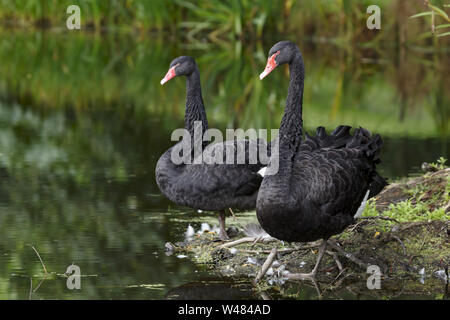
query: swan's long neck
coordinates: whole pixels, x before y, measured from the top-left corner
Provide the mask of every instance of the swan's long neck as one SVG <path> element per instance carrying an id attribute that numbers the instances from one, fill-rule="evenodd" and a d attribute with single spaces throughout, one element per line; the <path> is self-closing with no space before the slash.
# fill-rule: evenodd
<path id="1" fill-rule="evenodd" d="M 185 122 L 185 127 L 189 132 L 193 140 L 194 137 L 194 125 L 196 121 L 200 121 L 202 124 L 202 136 L 208 128 L 208 124 L 202 96 L 200 81 L 200 76 L 197 68 L 193 73 L 186 77 L 186 99 Z M 194 147 L 192 144 L 192 148 Z"/>
<path id="2" fill-rule="evenodd" d="M 296 153 L 302 139 L 303 130 L 302 115 L 302 108 L 304 84 L 304 73 L 305 75 L 303 59 L 299 51 L 289 65 L 290 73 L 290 81 L 284 114 L 281 122 L 279 134 L 280 140 L 280 156 L 289 161 Z"/>

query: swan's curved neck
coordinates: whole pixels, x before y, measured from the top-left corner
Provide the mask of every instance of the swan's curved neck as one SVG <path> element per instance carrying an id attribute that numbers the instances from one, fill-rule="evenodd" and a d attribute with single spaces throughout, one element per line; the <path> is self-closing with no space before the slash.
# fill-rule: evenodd
<path id="1" fill-rule="evenodd" d="M 304 85 L 304 73 L 305 75 L 303 59 L 299 51 L 289 65 L 290 73 L 290 83 L 283 117 L 281 122 L 279 134 L 280 142 L 280 155 L 283 156 L 283 154 L 289 157 L 296 154 L 297 149 L 301 142 L 303 133 L 302 112 L 303 93 Z"/>
<path id="2" fill-rule="evenodd" d="M 208 124 L 202 96 L 200 81 L 200 76 L 197 68 L 193 73 L 186 77 L 186 98 L 185 121 L 185 128 L 190 132 L 192 139 L 194 136 L 194 123 L 197 121 L 201 121 L 202 125 L 202 136 L 208 128 Z"/>

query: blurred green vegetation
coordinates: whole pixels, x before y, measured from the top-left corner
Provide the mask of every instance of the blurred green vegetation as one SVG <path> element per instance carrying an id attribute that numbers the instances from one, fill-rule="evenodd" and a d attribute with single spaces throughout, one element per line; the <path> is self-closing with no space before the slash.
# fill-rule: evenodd
<path id="1" fill-rule="evenodd" d="M 285 72 L 275 72 L 265 81 L 260 81 L 258 76 L 265 64 L 266 52 L 273 42 L 244 45 L 239 42 L 223 44 L 205 44 L 201 47 L 180 46 L 176 43 L 169 45 L 161 39 L 135 38 L 129 35 L 109 34 L 104 36 L 91 34 L 38 32 L 32 33 L 15 32 L 11 33 L 0 32 L 2 39 L 0 46 L 0 97 L 11 98 L 23 105 L 39 106 L 44 109 L 63 108 L 70 105 L 77 110 L 101 107 L 115 108 L 119 113 L 128 108 L 150 111 L 163 119 L 167 129 L 174 129 L 173 120 L 177 119 L 181 124 L 184 114 L 184 81 L 177 78 L 163 87 L 158 83 L 167 70 L 170 60 L 183 53 L 196 57 L 200 68 L 206 107 L 211 124 L 219 128 L 231 127 L 278 128 L 287 91 L 288 79 Z M 360 125 L 389 136 L 431 137 L 440 135 L 444 140 L 449 134 L 449 90 L 449 77 L 450 57 L 443 52 L 425 53 L 418 51 L 395 50 L 382 52 L 369 48 L 342 48 L 333 44 L 318 44 L 303 41 L 300 45 L 304 54 L 307 69 L 305 89 L 304 116 L 307 129 L 323 125 L 332 128 L 340 124 Z"/>
<path id="2" fill-rule="evenodd" d="M 420 12 L 410 17 L 410 19 L 419 18 L 429 17 L 431 21 L 430 22 L 430 31 L 422 33 L 419 37 L 420 38 L 436 37 L 437 38 L 450 36 L 450 32 L 448 30 L 450 27 L 450 18 L 446 11 L 445 12 L 446 8 L 450 8 L 450 3 L 444 4 L 444 0 L 434 0 L 436 1 L 425 0 L 424 2 L 427 7 L 427 11 Z"/>
<path id="3" fill-rule="evenodd" d="M 18 27 L 30 26 L 65 28 L 66 10 L 69 5 L 75 4 L 80 6 L 82 18 L 82 28 L 101 30 L 105 28 L 114 29 L 146 31 L 150 30 L 167 32 L 173 35 L 201 39 L 205 37 L 213 41 L 220 41 L 234 39 L 255 39 L 265 35 L 286 34 L 310 38 L 330 38 L 350 41 L 383 43 L 387 45 L 415 42 L 422 39 L 422 34 L 430 29 L 430 22 L 425 19 L 408 19 L 408 17 L 424 12 L 429 8 L 423 0 L 282 0 L 278 1 L 264 0 L 148 0 L 114 0 L 110 1 L 96 0 L 0 0 L 0 18 L 3 25 Z M 368 15 L 365 9 L 370 5 L 379 5 L 382 13 L 382 32 L 374 31 L 358 26 L 365 26 Z M 429 4 L 443 17 L 448 7 L 445 0 L 430 0 Z M 436 30 L 436 33 L 444 33 L 445 30 Z"/>

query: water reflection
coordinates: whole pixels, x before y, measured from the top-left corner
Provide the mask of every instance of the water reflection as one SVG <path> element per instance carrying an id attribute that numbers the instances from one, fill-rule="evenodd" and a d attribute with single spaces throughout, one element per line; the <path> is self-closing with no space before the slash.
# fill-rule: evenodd
<path id="1" fill-rule="evenodd" d="M 152 38 L 136 39 L 128 35 L 109 34 L 105 37 L 46 33 L 3 34 L 0 46 L 0 175 L 0 298 L 29 298 L 30 276 L 35 287 L 43 275 L 42 267 L 31 245 L 37 248 L 50 274 L 32 298 L 163 298 L 170 294 L 170 289 L 204 278 L 209 272 L 187 260 L 166 256 L 163 251 L 164 242 L 179 240 L 188 223 L 198 213 L 174 205 L 159 194 L 154 177 L 156 160 L 171 144 L 169 140 L 171 131 L 183 125 L 184 103 L 184 81 L 175 81 L 163 91 L 159 83 L 173 57 L 184 53 L 198 57 L 208 115 L 212 127 L 278 128 L 287 88 L 287 76 L 282 73 L 275 73 L 268 82 L 260 82 L 257 76 L 264 66 L 266 51 L 272 41 L 247 48 L 232 43 L 227 47 L 189 48 Z M 439 53 L 429 54 L 409 53 L 400 59 L 382 56 L 370 50 L 350 50 L 329 45 L 319 46 L 304 43 L 302 47 L 308 69 L 305 99 L 305 124 L 309 129 L 321 124 L 331 128 L 340 123 L 365 126 L 385 136 L 382 171 L 389 177 L 403 176 L 412 172 L 424 161 L 432 162 L 440 155 L 448 156 L 449 86 L 448 80 L 449 57 Z M 83 274 L 81 291 L 69 291 L 62 275 L 71 263 L 79 265 Z M 245 298 L 248 294 L 242 289 L 238 296 Z"/>
<path id="2" fill-rule="evenodd" d="M 233 279 L 223 278 L 225 279 L 215 278 L 206 278 L 199 282 L 190 282 L 178 287 L 173 288 L 166 294 L 166 299 L 173 300 L 232 300 L 255 299 L 261 299 L 260 295 L 255 292 L 252 285 L 250 283 L 246 282 L 233 281 Z"/>

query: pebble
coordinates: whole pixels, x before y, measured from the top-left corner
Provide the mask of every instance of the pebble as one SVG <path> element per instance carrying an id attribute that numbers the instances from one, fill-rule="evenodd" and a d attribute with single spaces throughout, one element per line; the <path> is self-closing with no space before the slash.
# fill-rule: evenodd
<path id="1" fill-rule="evenodd" d="M 171 255 L 173 254 L 175 250 L 175 246 L 172 243 L 168 242 L 166 243 L 165 244 L 165 251 L 166 255 L 170 256 Z"/>

